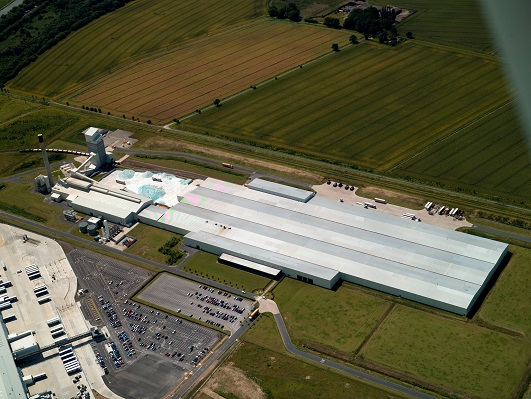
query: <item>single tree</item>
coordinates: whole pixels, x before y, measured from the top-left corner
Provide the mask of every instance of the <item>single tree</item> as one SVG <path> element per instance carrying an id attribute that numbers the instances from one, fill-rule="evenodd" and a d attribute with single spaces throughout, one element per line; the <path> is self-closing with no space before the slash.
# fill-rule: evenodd
<path id="1" fill-rule="evenodd" d="M 221 105 L 221 100 L 216 98 L 213 102 L 216 107 L 220 107 Z"/>
<path id="2" fill-rule="evenodd" d="M 413 33 L 410 31 L 409 30 L 406 34 L 406 36 L 408 39 L 412 39 L 413 37 Z"/>
<path id="3" fill-rule="evenodd" d="M 278 11 L 277 7 L 273 5 L 269 7 L 268 12 L 270 17 L 278 17 Z"/>
<path id="4" fill-rule="evenodd" d="M 333 43 L 332 45 L 332 49 L 335 53 L 336 52 L 340 51 L 339 46 L 337 43 Z"/>
<path id="5" fill-rule="evenodd" d="M 349 39 L 352 44 L 357 44 L 358 42 L 358 37 L 357 39 L 356 34 L 355 36 L 354 34 L 350 36 Z"/>
<path id="6" fill-rule="evenodd" d="M 152 122 L 152 121 L 148 119 L 147 122 L 147 124 L 151 124 Z"/>

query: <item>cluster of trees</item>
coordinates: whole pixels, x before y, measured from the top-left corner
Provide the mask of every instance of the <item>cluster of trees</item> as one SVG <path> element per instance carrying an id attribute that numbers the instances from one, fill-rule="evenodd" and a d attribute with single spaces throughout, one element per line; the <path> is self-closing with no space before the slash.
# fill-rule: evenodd
<path id="1" fill-rule="evenodd" d="M 111 12 L 123 6 L 131 0 L 28 0 L 14 8 L 8 14 L 0 16 L 0 87 L 13 78 L 24 68 L 36 59 L 47 50 L 66 37 L 72 32 L 77 30 L 106 13 Z"/>
<path id="2" fill-rule="evenodd" d="M 384 7 L 380 10 L 375 7 L 370 7 L 365 9 L 355 9 L 349 13 L 342 26 L 338 18 L 330 17 L 325 18 L 323 24 L 328 27 L 338 29 L 343 28 L 360 32 L 364 35 L 366 39 L 371 36 L 378 38 L 381 43 L 388 43 L 394 46 L 398 43 L 398 32 L 395 23 L 396 13 Z M 410 39 L 413 38 L 412 32 L 407 32 L 406 36 Z M 351 37 L 351 42 L 356 44 L 357 38 Z"/>
<path id="3" fill-rule="evenodd" d="M 173 265 L 177 263 L 184 255 L 181 251 L 172 249 L 180 242 L 179 238 L 174 236 L 169 240 L 161 247 L 157 250 L 161 253 L 168 256 L 166 263 L 169 265 Z"/>
<path id="4" fill-rule="evenodd" d="M 275 5 L 271 5 L 268 10 L 269 16 L 280 19 L 288 19 L 297 22 L 301 20 L 300 13 L 299 9 L 295 3 L 290 3 L 286 5 L 279 8 L 278 9 Z"/>

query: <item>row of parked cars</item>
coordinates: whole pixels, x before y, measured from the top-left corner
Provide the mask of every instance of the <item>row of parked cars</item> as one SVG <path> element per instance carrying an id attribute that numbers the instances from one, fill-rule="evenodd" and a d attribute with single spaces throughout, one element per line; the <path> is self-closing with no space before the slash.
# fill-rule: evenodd
<path id="1" fill-rule="evenodd" d="M 109 301 L 105 301 L 104 297 L 101 295 L 97 297 L 100 303 L 103 310 L 106 314 L 112 327 L 116 328 L 121 326 L 122 325 L 120 321 L 117 316 L 117 315 Z"/>
<path id="2" fill-rule="evenodd" d="M 118 334 L 118 338 L 122 344 L 122 346 L 124 350 L 128 357 L 132 356 L 136 354 L 136 352 L 130 340 L 125 331 L 123 331 Z"/>
<path id="3" fill-rule="evenodd" d="M 339 188 L 343 187 L 343 183 L 339 182 L 333 182 L 330 180 L 328 180 L 327 183 L 329 185 L 333 185 L 333 187 L 339 187 Z M 345 185 L 344 188 L 346 190 L 354 191 L 355 190 L 355 186 L 351 185 Z"/>

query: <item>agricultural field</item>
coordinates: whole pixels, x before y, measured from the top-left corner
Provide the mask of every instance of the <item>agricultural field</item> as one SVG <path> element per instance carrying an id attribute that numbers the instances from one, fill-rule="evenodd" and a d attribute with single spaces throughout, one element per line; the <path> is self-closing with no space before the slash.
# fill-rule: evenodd
<path id="1" fill-rule="evenodd" d="M 420 42 L 409 41 L 396 48 L 365 42 L 345 49 L 279 78 L 264 86 L 224 103 L 222 107 L 211 109 L 184 121 L 181 126 L 206 131 L 210 134 L 228 136 L 235 139 L 283 149 L 290 152 L 301 152 L 320 159 L 326 158 L 365 168 L 384 170 L 436 140 L 497 107 L 510 97 L 503 80 L 497 63 L 494 58 L 484 56 L 480 57 L 458 50 L 446 49 Z"/>
<path id="2" fill-rule="evenodd" d="M 102 17 L 69 36 L 44 54 L 35 62 L 25 69 L 8 85 L 10 89 L 40 96 L 57 97 L 82 85 L 102 75 L 111 73 L 125 64 L 154 52 L 168 49 L 185 40 L 209 33 L 220 28 L 234 25 L 242 21 L 258 17 L 265 13 L 265 2 L 261 0 L 237 0 L 229 2 L 221 2 L 213 0 L 181 1 L 163 0 L 138 0 L 130 3 L 116 11 Z"/>
<path id="3" fill-rule="evenodd" d="M 263 314 L 255 324 L 241 339 L 242 343 L 214 373 L 202 388 L 194 395 L 194 399 L 203 399 L 206 395 L 205 391 L 212 391 L 225 398 L 274 398 L 281 399 L 304 398 L 326 399 L 330 398 L 343 399 L 359 398 L 370 399 L 385 398 L 400 399 L 409 397 L 379 386 L 374 386 L 369 383 L 352 378 L 301 360 L 289 354 L 285 349 L 274 320 L 272 314 Z"/>
<path id="4" fill-rule="evenodd" d="M 361 351 L 360 357 L 370 365 L 377 364 L 392 374 L 404 374 L 419 381 L 425 386 L 438 387 L 454 394 L 480 397 L 486 399 L 510 398 L 518 386 L 527 368 L 531 355 L 531 343 L 523 338 L 513 336 L 461 321 L 447 319 L 418 310 L 398 305 L 393 310 Z"/>
<path id="5" fill-rule="evenodd" d="M 220 282 L 227 285 L 251 292 L 255 290 L 261 290 L 267 286 L 270 281 L 270 279 L 226 265 L 217 262 L 217 255 L 204 252 L 197 252 L 187 261 L 182 265 L 182 270 Z"/>
<path id="6" fill-rule="evenodd" d="M 425 149 L 409 160 L 398 166 L 395 171 L 399 176 L 428 180 L 452 187 L 464 188 L 471 192 L 494 197 L 510 198 L 519 203 L 527 204 L 531 203 L 531 161 L 529 157 L 529 145 L 511 103 L 499 109 L 458 132 L 447 139 Z"/>
<path id="7" fill-rule="evenodd" d="M 72 99 L 75 103 L 101 107 L 112 112 L 157 121 L 169 121 L 211 104 L 215 98 L 221 99 L 247 88 L 288 69 L 295 67 L 331 50 L 331 43 L 347 44 L 349 33 L 280 21 L 262 20 L 242 25 L 205 37 L 189 41 L 164 54 L 141 60 L 104 77 L 77 94 Z"/>
<path id="8" fill-rule="evenodd" d="M 290 278 L 286 278 L 274 289 L 275 299 L 284 318 L 293 342 L 317 344 L 349 355 L 353 354 L 372 329 L 383 316 L 391 304 L 387 301 L 370 295 L 360 291 L 356 291 L 341 287 L 336 292 L 307 284 Z"/>
<path id="9" fill-rule="evenodd" d="M 412 15 L 396 26 L 403 37 L 409 31 L 413 32 L 415 38 L 445 45 L 487 53 L 495 52 L 495 46 L 486 17 L 483 13 L 480 0 L 444 0 L 440 1 L 424 0 L 401 0 L 395 4 L 399 7 L 417 11 Z M 374 3 L 389 4 L 380 0 Z"/>

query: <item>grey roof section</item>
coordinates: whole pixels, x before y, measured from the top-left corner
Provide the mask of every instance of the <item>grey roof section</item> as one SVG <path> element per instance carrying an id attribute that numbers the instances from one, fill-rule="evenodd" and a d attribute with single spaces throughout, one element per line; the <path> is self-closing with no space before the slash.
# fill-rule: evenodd
<path id="1" fill-rule="evenodd" d="M 185 237 L 190 238 L 205 243 L 223 248 L 225 253 L 249 260 L 262 262 L 266 265 L 273 264 L 296 270 L 303 270 L 308 274 L 328 280 L 332 280 L 337 276 L 338 272 L 315 264 L 304 262 L 303 268 L 299 259 L 290 257 L 279 253 L 271 252 L 265 249 L 241 242 L 225 237 L 216 235 L 201 231 L 188 233 Z"/>
<path id="2" fill-rule="evenodd" d="M 271 194 L 301 202 L 308 202 L 315 194 L 313 191 L 305 190 L 276 183 L 258 178 L 251 181 L 247 186 L 248 188 L 259 191 Z"/>
<path id="3" fill-rule="evenodd" d="M 26 391 L 13 358 L 11 349 L 7 339 L 7 331 L 5 325 L 1 319 L 1 313 L 0 316 L 0 398 L 17 399 L 27 399 Z"/>

